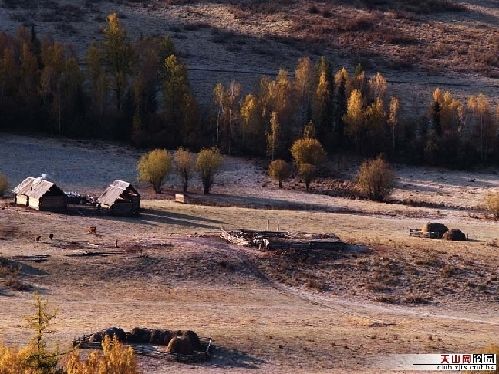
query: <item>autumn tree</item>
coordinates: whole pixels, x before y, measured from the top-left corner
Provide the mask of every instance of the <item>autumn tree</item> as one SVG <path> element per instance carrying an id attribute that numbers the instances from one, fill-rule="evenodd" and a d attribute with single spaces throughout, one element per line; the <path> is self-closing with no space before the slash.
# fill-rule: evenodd
<path id="1" fill-rule="evenodd" d="M 324 142 L 328 141 L 332 133 L 333 127 L 333 109 L 334 81 L 332 77 L 330 65 L 326 58 L 322 57 L 317 66 L 317 84 L 314 97 L 313 106 L 313 119 L 316 126 L 318 140 Z"/>
<path id="2" fill-rule="evenodd" d="M 184 192 L 187 192 L 188 188 L 188 183 L 192 176 L 192 173 L 195 165 L 193 164 L 195 163 L 193 155 L 187 150 L 181 147 L 174 153 L 175 166 L 178 174 L 182 181 L 183 189 Z"/>
<path id="3" fill-rule="evenodd" d="M 472 128 L 471 135 L 475 141 L 476 147 L 479 151 L 481 162 L 486 161 L 490 153 L 492 153 L 492 147 L 494 143 L 494 139 L 497 135 L 497 131 L 499 128 L 498 122 L 494 120 L 492 113 L 491 106 L 487 97 L 482 94 L 470 97 L 467 103 L 467 107 L 471 114 L 471 118 L 470 120 Z"/>
<path id="4" fill-rule="evenodd" d="M 123 104 L 123 99 L 128 83 L 128 79 L 132 69 L 133 51 L 132 47 L 128 39 L 125 28 L 122 26 L 116 13 L 112 13 L 107 18 L 107 24 L 104 30 L 104 56 L 107 68 L 111 77 L 117 111 L 121 112 Z"/>
<path id="5" fill-rule="evenodd" d="M 387 82 L 383 75 L 378 72 L 374 76 L 369 79 L 369 86 L 370 100 L 373 101 L 377 98 L 384 100 L 385 98 L 386 93 L 387 89 Z"/>
<path id="6" fill-rule="evenodd" d="M 137 164 L 138 178 L 141 181 L 150 183 L 157 194 L 161 193 L 161 187 L 165 178 L 171 170 L 172 158 L 168 151 L 164 149 L 156 149 L 141 156 Z"/>
<path id="7" fill-rule="evenodd" d="M 91 92 L 90 97 L 93 105 L 93 109 L 99 119 L 103 118 L 107 104 L 109 86 L 109 82 L 104 67 L 104 56 L 97 44 L 93 43 L 88 49 L 86 58 L 87 64 L 87 71 L 89 82 L 90 80 Z"/>
<path id="8" fill-rule="evenodd" d="M 62 44 L 48 40 L 43 43 L 41 52 L 43 68 L 41 72 L 41 91 L 51 107 L 51 111 L 57 123 L 57 131 L 60 135 L 63 134 L 63 116 L 74 117 L 78 112 L 82 113 L 83 109 L 78 107 L 79 99 L 81 106 L 81 101 L 83 78 L 77 59 Z"/>
<path id="9" fill-rule="evenodd" d="M 164 60 L 164 73 L 165 77 L 163 85 L 163 91 L 165 115 L 166 121 L 174 125 L 176 132 L 180 134 L 181 139 L 186 143 L 192 142 L 198 128 L 198 110 L 196 101 L 192 93 L 190 88 L 186 66 L 175 55 L 171 55 Z"/>
<path id="10" fill-rule="evenodd" d="M 280 128 L 280 124 L 276 112 L 272 112 L 271 116 L 270 125 L 270 129 L 267 135 L 267 156 L 273 161 L 277 153 L 280 146 L 280 135 L 281 137 Z"/>
<path id="11" fill-rule="evenodd" d="M 311 60 L 307 56 L 299 59 L 295 70 L 294 87 L 299 114 L 300 122 L 304 123 L 312 117 L 312 100 L 314 93 L 314 68 Z"/>
<path id="12" fill-rule="evenodd" d="M 399 121 L 400 102 L 397 97 L 393 96 L 390 100 L 388 117 L 387 121 L 389 125 L 391 130 L 392 144 L 392 154 L 395 154 L 396 144 L 396 132 L 398 127 Z"/>
<path id="13" fill-rule="evenodd" d="M 273 160 L 269 165 L 268 172 L 270 177 L 278 181 L 279 185 L 279 188 L 282 188 L 282 182 L 288 178 L 289 178 L 291 171 L 289 166 L 287 162 L 283 160 Z"/>
<path id="14" fill-rule="evenodd" d="M 214 182 L 214 178 L 221 166 L 223 161 L 223 157 L 222 156 L 217 148 L 205 148 L 200 151 L 197 157 L 196 162 L 196 168 L 200 176 L 203 186 L 203 190 L 204 194 L 209 194 L 212 186 Z"/>
<path id="15" fill-rule="evenodd" d="M 261 106 L 256 95 L 252 94 L 246 95 L 241 104 L 240 115 L 242 123 L 241 127 L 242 147 L 245 152 L 252 154 L 263 155 L 265 154 L 261 152 L 263 147 L 261 145 L 265 143 L 265 129 L 261 114 Z"/>
<path id="16" fill-rule="evenodd" d="M 298 170 L 298 174 L 303 178 L 306 185 L 306 189 L 309 190 L 310 183 L 313 181 L 317 168 L 326 158 L 326 153 L 318 140 L 313 138 L 301 138 L 294 142 L 291 148 L 291 153 Z"/>
<path id="17" fill-rule="evenodd" d="M 316 174 L 317 168 L 315 165 L 307 163 L 302 163 L 298 165 L 298 174 L 303 180 L 305 184 L 307 192 L 308 190 L 309 192 L 311 183 L 314 179 Z"/>
<path id="18" fill-rule="evenodd" d="M 358 152 L 360 149 L 360 144 L 361 136 L 363 129 L 364 118 L 363 105 L 363 98 L 361 92 L 355 88 L 352 92 L 348 100 L 347 107 L 347 111 L 343 118 L 344 121 L 347 126 L 346 131 L 349 137 L 353 140 Z"/>
<path id="19" fill-rule="evenodd" d="M 240 113 L 239 106 L 241 91 L 241 85 L 233 80 L 226 89 L 222 84 L 218 83 L 214 89 L 214 99 L 217 106 L 217 141 L 219 141 L 222 148 L 225 152 L 230 153 L 232 152 L 232 144 L 237 132 L 237 126 Z"/>
<path id="20" fill-rule="evenodd" d="M 386 114 L 384 108 L 384 104 L 381 98 L 378 97 L 364 111 L 364 123 L 360 132 L 355 135 L 360 138 L 360 144 L 363 144 L 361 152 L 368 154 L 374 154 L 382 152 L 387 146 L 387 127 Z"/>
<path id="21" fill-rule="evenodd" d="M 373 160 L 368 160 L 363 163 L 360 168 L 357 177 L 357 184 L 360 191 L 368 198 L 377 201 L 384 201 L 390 194 L 394 187 L 395 175 L 390 166 L 383 158 L 379 157 Z"/>

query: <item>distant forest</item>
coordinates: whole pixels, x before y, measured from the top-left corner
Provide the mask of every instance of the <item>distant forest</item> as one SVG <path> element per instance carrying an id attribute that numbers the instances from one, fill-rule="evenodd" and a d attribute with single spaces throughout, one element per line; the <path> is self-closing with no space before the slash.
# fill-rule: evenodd
<path id="1" fill-rule="evenodd" d="M 188 147 L 193 150 L 214 145 L 227 154 L 289 159 L 291 143 L 305 134 L 320 141 L 328 153 L 352 152 L 363 157 L 371 157 L 382 154 L 391 161 L 462 168 L 478 165 L 499 165 L 499 106 L 494 107 L 486 96 L 479 94 L 461 102 L 449 92 L 438 89 L 432 93 L 432 103 L 424 113 L 401 116 L 404 98 L 391 95 L 385 78 L 379 73 L 369 77 L 360 65 L 352 70 L 334 68 L 324 56 L 315 62 L 306 57 L 299 59 L 294 73 L 281 69 L 275 79 L 262 77 L 253 93 L 244 95 L 240 84 L 234 81 L 228 85 L 218 84 L 214 87 L 212 105 L 201 108 L 191 91 L 186 67 L 177 54 L 170 37 L 145 37 L 131 41 L 115 13 L 108 16 L 102 40 L 87 47 L 85 64 L 81 64 L 72 48 L 49 38 L 39 39 L 34 28 L 20 27 L 15 35 L 0 33 L 0 129 L 19 132 L 39 132 L 63 136 L 110 139 L 129 142 L 139 147 Z"/>

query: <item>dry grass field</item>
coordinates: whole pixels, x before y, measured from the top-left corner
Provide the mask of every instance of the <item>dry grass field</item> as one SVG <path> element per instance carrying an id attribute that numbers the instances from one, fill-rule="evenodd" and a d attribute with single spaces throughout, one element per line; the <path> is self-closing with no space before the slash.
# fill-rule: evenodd
<path id="1" fill-rule="evenodd" d="M 157 199 L 146 186 L 141 186 L 143 212 L 138 218 L 116 218 L 92 215 L 43 213 L 10 206 L 0 211 L 0 295 L 0 339 L 14 346 L 25 342 L 29 335 L 21 320 L 30 310 L 35 290 L 60 310 L 51 340 L 60 342 L 64 349 L 77 336 L 111 326 L 191 329 L 213 340 L 216 347 L 213 360 L 204 364 L 179 364 L 141 355 L 138 359 L 143 373 L 191 372 L 276 373 L 384 372 L 375 362 L 376 356 L 394 353 L 468 352 L 496 342 L 499 331 L 498 264 L 499 223 L 485 219 L 478 209 L 469 215 L 469 209 L 478 205 L 486 190 L 498 187 L 497 169 L 481 173 L 446 172 L 443 176 L 437 169 L 400 168 L 396 196 L 425 200 L 430 194 L 442 207 L 412 207 L 399 204 L 383 204 L 304 192 L 292 183 L 287 189 L 277 190 L 254 162 L 229 158 L 214 188 L 214 195 L 203 204 L 181 205 L 170 200 L 172 189 Z M 3 135 L 0 141 L 1 169 L 15 184 L 26 174 L 18 167 L 28 146 L 32 153 L 26 165 L 28 174 L 51 173 L 63 188 L 98 193 L 114 177 L 134 179 L 135 152 L 116 145 L 89 145 L 79 142 Z M 230 245 L 218 238 L 219 227 L 265 229 L 268 222 L 272 230 L 279 224 L 281 230 L 336 233 L 347 245 L 343 250 L 302 253 L 266 252 Z M 453 228 L 461 228 L 472 239 L 462 243 L 408 237 L 409 228 L 420 227 L 429 220 L 439 220 Z M 20 266 L 13 283 L 8 273 Z M 88 156 L 99 168 L 86 167 Z M 172 177 L 166 184 L 173 188 L 178 182 Z M 97 227 L 96 235 L 87 233 L 90 226 Z"/>

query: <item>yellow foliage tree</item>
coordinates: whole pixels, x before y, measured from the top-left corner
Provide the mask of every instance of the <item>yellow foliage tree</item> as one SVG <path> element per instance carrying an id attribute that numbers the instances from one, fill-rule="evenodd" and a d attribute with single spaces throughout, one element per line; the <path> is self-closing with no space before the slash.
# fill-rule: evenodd
<path id="1" fill-rule="evenodd" d="M 304 164 L 311 164 L 316 166 L 323 162 L 326 157 L 326 153 L 323 148 L 321 144 L 317 139 L 311 138 L 301 138 L 294 142 L 291 148 L 291 153 L 294 160 L 297 165 Z"/>
<path id="2" fill-rule="evenodd" d="M 363 99 L 360 90 L 355 89 L 352 92 L 348 100 L 347 105 L 347 112 L 343 119 L 346 125 L 347 125 L 346 132 L 353 139 L 359 149 L 360 132 L 361 132 L 364 119 L 363 104 Z"/>
<path id="3" fill-rule="evenodd" d="M 181 147 L 175 152 L 174 156 L 176 169 L 178 174 L 182 180 L 183 186 L 183 191 L 187 193 L 188 187 L 188 183 L 192 176 L 192 172 L 194 168 L 194 159 L 192 154 L 187 150 Z"/>
<path id="4" fill-rule="evenodd" d="M 275 160 L 270 163 L 268 171 L 270 177 L 278 181 L 279 185 L 279 188 L 282 188 L 282 182 L 288 178 L 289 178 L 290 174 L 290 168 L 287 162 L 283 160 Z"/>
<path id="5" fill-rule="evenodd" d="M 267 136 L 267 154 L 273 161 L 280 145 L 280 126 L 277 113 L 273 111 L 271 115 L 270 126 L 270 130 Z"/>
<path id="6" fill-rule="evenodd" d="M 359 189 L 367 198 L 378 201 L 382 201 L 388 197 L 393 190 L 395 175 L 387 162 L 380 157 L 376 158 L 378 159 L 364 161 L 360 168 L 357 177 L 357 184 Z"/>
<path id="7" fill-rule="evenodd" d="M 201 180 L 203 184 L 203 190 L 204 194 L 209 194 L 212 186 L 214 182 L 214 177 L 218 171 L 222 164 L 223 158 L 220 152 L 217 148 L 205 148 L 200 151 L 197 158 L 196 163 L 196 167 L 200 175 Z"/>
<path id="8" fill-rule="evenodd" d="M 172 158 L 168 151 L 164 149 L 156 149 L 141 156 L 137 164 L 138 180 L 150 183 L 153 187 L 156 193 L 161 193 L 161 187 L 165 178 L 171 169 Z"/>

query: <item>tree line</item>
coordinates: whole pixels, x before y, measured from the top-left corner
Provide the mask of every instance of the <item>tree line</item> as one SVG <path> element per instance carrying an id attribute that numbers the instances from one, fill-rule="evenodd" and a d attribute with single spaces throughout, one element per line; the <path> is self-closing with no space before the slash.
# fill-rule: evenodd
<path id="1" fill-rule="evenodd" d="M 132 41 L 115 13 L 107 17 L 102 39 L 86 49 L 84 68 L 80 65 L 74 49 L 47 37 L 40 41 L 34 28 L 20 27 L 15 35 L 0 33 L 0 128 L 19 131 L 37 131 L 67 136 L 114 139 L 130 142 L 140 147 L 174 148 L 181 146 L 196 149 L 215 146 L 227 154 L 267 157 L 269 161 L 292 158 L 291 146 L 299 138 L 315 138 L 327 153 L 352 152 L 367 158 L 382 154 L 391 161 L 459 167 L 468 167 L 474 164 L 499 164 L 499 110 L 482 93 L 460 102 L 450 91 L 434 90 L 428 109 L 423 113 L 409 113 L 403 110 L 404 98 L 391 95 L 386 79 L 379 73 L 369 76 L 359 64 L 352 72 L 343 67 L 335 71 L 331 63 L 324 56 L 315 63 L 308 57 L 300 58 L 293 73 L 281 68 L 275 78 L 263 76 L 251 93 L 234 80 L 229 84 L 218 83 L 214 88 L 212 105 L 200 107 L 191 90 L 186 66 L 178 56 L 170 37 L 141 37 Z"/>

